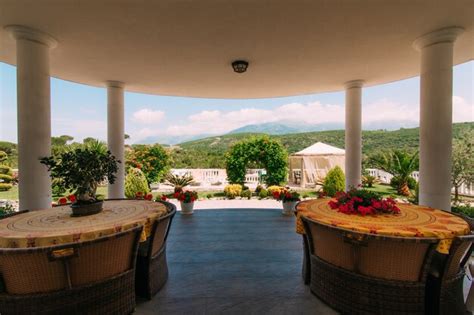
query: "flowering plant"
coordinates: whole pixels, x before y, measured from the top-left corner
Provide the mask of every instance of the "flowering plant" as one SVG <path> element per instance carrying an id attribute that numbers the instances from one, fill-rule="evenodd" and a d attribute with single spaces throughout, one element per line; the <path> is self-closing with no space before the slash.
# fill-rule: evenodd
<path id="1" fill-rule="evenodd" d="M 340 213 L 351 214 L 369 215 L 380 214 L 398 214 L 400 210 L 393 199 L 389 198 L 382 198 L 376 193 L 363 189 L 358 190 L 356 189 L 352 189 L 347 192 L 338 192 L 333 200 L 329 201 L 329 206 L 333 209 L 337 209 Z"/>
<path id="2" fill-rule="evenodd" d="M 291 202 L 300 201 L 300 194 L 297 192 L 292 190 L 282 189 L 281 190 L 277 190 L 272 193 L 273 198 L 284 202 Z"/>
<path id="3" fill-rule="evenodd" d="M 180 202 L 187 203 L 191 203 L 198 199 L 198 195 L 196 191 L 182 191 L 180 192 L 176 192 L 173 196 L 179 200 Z"/>
<path id="4" fill-rule="evenodd" d="M 75 203 L 76 201 L 76 196 L 73 194 L 70 195 L 66 197 L 62 197 L 58 199 L 58 204 L 61 205 L 65 205 L 69 202 L 71 203 Z"/>
<path id="5" fill-rule="evenodd" d="M 153 197 L 152 193 L 149 193 L 137 192 L 135 196 L 135 199 L 144 200 L 142 199 L 150 201 L 154 198 Z"/>

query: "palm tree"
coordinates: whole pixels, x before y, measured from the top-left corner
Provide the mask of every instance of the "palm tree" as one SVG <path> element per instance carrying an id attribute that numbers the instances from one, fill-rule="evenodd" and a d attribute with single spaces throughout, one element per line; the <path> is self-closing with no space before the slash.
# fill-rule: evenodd
<path id="1" fill-rule="evenodd" d="M 181 192 L 183 189 L 185 187 L 192 183 L 194 180 L 193 176 L 191 175 L 186 174 L 182 176 L 171 174 L 173 173 L 167 173 L 169 174 L 165 175 L 165 179 L 170 185 L 174 186 L 174 192 Z"/>
<path id="2" fill-rule="evenodd" d="M 408 184 L 411 174 L 418 169 L 418 151 L 411 154 L 407 152 L 403 151 L 396 150 L 382 153 L 375 155 L 370 158 L 370 163 L 376 167 L 385 171 L 393 175 L 398 181 L 397 190 L 398 194 L 405 196 L 411 195 Z"/>

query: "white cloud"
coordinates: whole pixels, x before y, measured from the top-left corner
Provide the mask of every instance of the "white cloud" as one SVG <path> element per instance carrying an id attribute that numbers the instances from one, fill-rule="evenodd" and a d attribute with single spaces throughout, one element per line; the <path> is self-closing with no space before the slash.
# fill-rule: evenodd
<path id="1" fill-rule="evenodd" d="M 184 122 L 177 122 L 165 128 L 142 128 L 132 136 L 137 141 L 152 136 L 189 136 L 203 134 L 223 134 L 240 127 L 251 124 L 259 124 L 273 122 L 288 122 L 306 124 L 339 123 L 343 124 L 345 119 L 345 109 L 343 104 L 323 104 L 319 102 L 306 103 L 308 104 L 294 103 L 286 104 L 273 109 L 251 108 L 245 108 L 233 111 L 207 110 L 188 116 Z M 417 125 L 419 121 L 419 104 L 405 104 L 394 102 L 388 99 L 381 99 L 370 103 L 364 104 L 362 110 L 362 119 L 364 124 L 382 122 L 380 123 L 391 122 L 401 123 L 400 127 L 404 127 L 404 122 L 409 126 Z M 453 95 L 453 122 L 473 121 L 473 114 L 474 104 L 469 104 L 461 97 Z"/>
<path id="2" fill-rule="evenodd" d="M 133 121 L 138 123 L 147 124 L 154 124 L 159 122 L 164 118 L 165 114 L 163 111 L 156 111 L 149 109 L 145 108 L 140 110 L 133 113 Z"/>
<path id="3" fill-rule="evenodd" d="M 465 99 L 459 96 L 453 96 L 453 122 L 469 122 L 474 120 L 474 103 L 469 104 Z"/>

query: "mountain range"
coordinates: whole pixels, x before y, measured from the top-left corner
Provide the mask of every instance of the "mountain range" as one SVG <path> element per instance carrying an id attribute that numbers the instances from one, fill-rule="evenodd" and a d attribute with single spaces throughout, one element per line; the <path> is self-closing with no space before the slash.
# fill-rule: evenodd
<path id="1" fill-rule="evenodd" d="M 301 133 L 322 131 L 339 130 L 344 129 L 344 124 L 339 122 L 335 122 L 316 124 L 308 124 L 289 121 L 280 121 L 278 122 L 274 122 L 258 124 L 251 124 L 240 127 L 227 133 L 229 135 L 244 133 L 255 133 L 273 135 L 280 135 Z M 143 139 L 138 143 L 145 144 L 151 144 L 156 143 L 172 145 L 206 138 L 216 136 L 218 135 L 204 134 L 198 134 L 200 135 L 176 136 L 154 136 Z M 418 123 L 411 121 L 391 120 L 389 121 L 379 121 L 364 123 L 362 127 L 365 130 L 397 130 L 401 128 L 410 128 L 417 127 Z"/>

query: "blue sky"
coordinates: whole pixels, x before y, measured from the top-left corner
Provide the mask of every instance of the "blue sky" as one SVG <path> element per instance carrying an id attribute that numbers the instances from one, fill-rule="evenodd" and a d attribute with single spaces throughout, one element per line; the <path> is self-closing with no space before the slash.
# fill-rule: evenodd
<path id="1" fill-rule="evenodd" d="M 344 123 L 344 92 L 334 92 L 281 98 L 236 100 L 187 98 L 150 95 L 126 92 L 125 97 L 126 133 L 131 135 L 130 143 L 139 142 L 152 138 L 191 137 L 202 134 L 222 134 L 247 124 L 282 121 L 301 124 Z M 88 136 L 106 140 L 106 88 L 97 88 L 52 78 L 51 84 L 52 124 L 52 135 L 70 134 L 78 141 Z M 419 117 L 419 77 L 363 89 L 363 125 L 366 129 L 374 125 L 386 124 L 399 127 L 417 125 Z M 0 62 L 0 140 L 16 142 L 17 138 L 16 109 L 16 68 Z M 453 102 L 453 122 L 474 121 L 474 61 L 454 67 Z"/>

